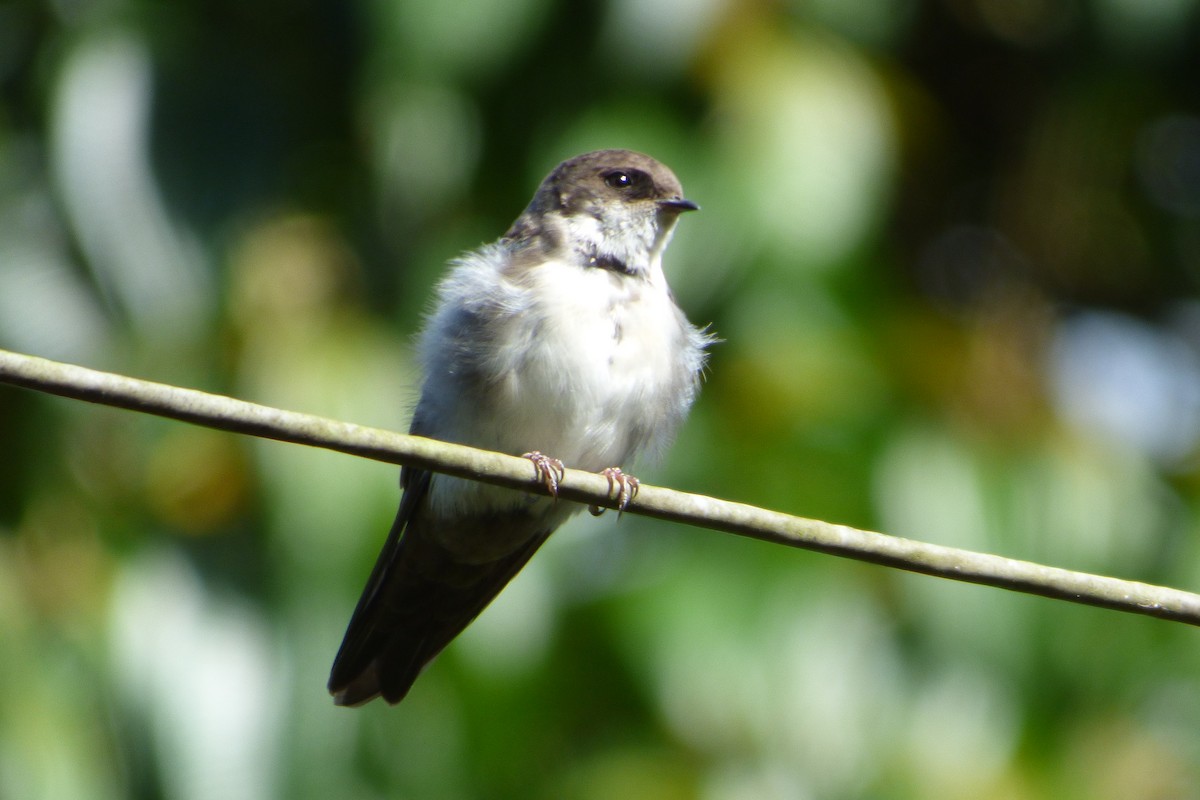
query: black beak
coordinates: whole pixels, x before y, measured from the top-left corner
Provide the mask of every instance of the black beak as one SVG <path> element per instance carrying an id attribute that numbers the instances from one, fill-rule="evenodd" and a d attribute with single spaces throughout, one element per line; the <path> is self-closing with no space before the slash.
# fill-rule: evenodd
<path id="1" fill-rule="evenodd" d="M 700 208 L 697 204 L 689 200 L 682 198 L 671 198 L 658 201 L 660 207 L 672 209 L 678 212 L 699 210 Z"/>

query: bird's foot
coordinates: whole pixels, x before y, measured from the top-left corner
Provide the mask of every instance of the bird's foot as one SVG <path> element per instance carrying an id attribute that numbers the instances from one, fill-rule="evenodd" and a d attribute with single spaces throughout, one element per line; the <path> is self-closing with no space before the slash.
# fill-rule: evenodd
<path id="1" fill-rule="evenodd" d="M 618 518 L 628 505 L 636 496 L 640 487 L 640 482 L 636 477 L 626 474 L 618 467 L 608 467 L 600 473 L 608 479 L 609 495 L 616 494 Z M 595 505 L 591 505 L 588 510 L 594 516 L 599 516 L 604 512 L 605 508 Z"/>
<path id="2" fill-rule="evenodd" d="M 557 501 L 559 482 L 565 477 L 565 469 L 561 460 L 549 457 L 538 451 L 531 451 L 524 454 L 520 457 L 528 459 L 533 463 L 536 474 L 552 497 Z"/>

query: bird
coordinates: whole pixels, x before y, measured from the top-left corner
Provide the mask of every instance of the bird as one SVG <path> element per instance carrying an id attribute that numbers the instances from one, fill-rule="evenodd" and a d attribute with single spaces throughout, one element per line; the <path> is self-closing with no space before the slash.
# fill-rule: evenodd
<path id="1" fill-rule="evenodd" d="M 416 347 L 424 378 L 410 428 L 412 434 L 526 457 L 549 492 L 538 496 L 409 467 L 401 468 L 401 497 L 397 515 L 352 616 L 327 684 L 337 706 L 358 706 L 378 697 L 394 705 L 407 695 L 420 673 L 504 588 L 549 536 L 582 506 L 555 497 L 564 466 L 606 474 L 620 510 L 637 494 L 638 480 L 620 469 L 641 453 L 661 454 L 673 439 L 697 395 L 713 335 L 685 319 L 664 277 L 662 258 L 680 215 L 700 207 L 684 197 L 680 182 L 669 168 L 647 155 L 619 148 L 589 152 L 562 162 L 541 182 L 529 204 L 500 239 L 454 259 L 440 284 Z"/>

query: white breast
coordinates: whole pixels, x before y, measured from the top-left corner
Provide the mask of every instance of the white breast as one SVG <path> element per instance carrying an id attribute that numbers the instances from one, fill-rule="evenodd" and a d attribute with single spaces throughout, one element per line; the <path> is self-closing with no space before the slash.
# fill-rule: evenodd
<path id="1" fill-rule="evenodd" d="M 508 251 L 489 246 L 458 261 L 439 290 L 439 305 L 422 338 L 422 355 L 427 373 L 414 432 L 513 454 L 536 450 L 563 461 L 567 467 L 596 471 L 612 466 L 628 467 L 631 459 L 648 445 L 667 443 L 691 401 L 707 338 L 687 324 L 672 302 L 656 258 L 642 277 L 552 259 L 515 275 L 507 272 Z M 530 497 L 439 476 L 431 487 L 431 502 L 446 509 L 533 502 Z"/>
<path id="2" fill-rule="evenodd" d="M 645 444 L 647 434 L 674 405 L 668 394 L 679 389 L 680 350 L 685 340 L 677 313 L 663 283 L 602 270 L 549 261 L 531 275 L 532 304 L 505 344 L 512 349 L 502 360 L 511 365 L 504 379 L 496 409 L 501 426 L 496 430 L 509 450 L 538 449 L 575 467 L 594 471 L 628 462 Z"/>

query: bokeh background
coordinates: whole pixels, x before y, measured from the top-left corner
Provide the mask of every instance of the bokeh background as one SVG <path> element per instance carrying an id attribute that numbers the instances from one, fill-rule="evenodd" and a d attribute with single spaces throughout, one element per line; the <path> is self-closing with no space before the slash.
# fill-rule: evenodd
<path id="1" fill-rule="evenodd" d="M 417 389 L 411 339 L 447 258 L 499 236 L 558 160 L 600 146 L 641 149 L 671 165 L 703 212 L 683 218 L 666 264 L 681 306 L 721 336 L 699 404 L 668 459 L 636 470 L 647 481 L 915 538 L 1183 588 L 1200 589 L 1200 4 L 1193 0 L 608 0 L 604 2 L 335 0 L 0 0 L 0 347 L 376 426 L 404 429 Z M 396 505 L 395 468 L 0 387 L 0 798 L 704 798 L 1200 798 L 1200 633 L 1185 626 L 948 582 L 640 519 L 582 518 L 561 531 L 478 622 L 426 672 L 402 706 L 335 709 L 323 689 L 328 667 Z"/>

